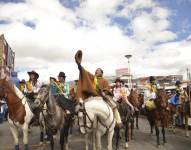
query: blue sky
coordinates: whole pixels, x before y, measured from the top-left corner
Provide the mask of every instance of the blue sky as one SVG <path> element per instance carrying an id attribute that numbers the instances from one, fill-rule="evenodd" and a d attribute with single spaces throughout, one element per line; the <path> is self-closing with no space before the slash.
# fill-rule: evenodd
<path id="1" fill-rule="evenodd" d="M 127 67 L 127 61 L 124 57 L 125 54 L 133 54 L 131 62 L 132 68 L 132 73 L 137 76 L 176 74 L 184 74 L 186 68 L 191 66 L 190 61 L 191 55 L 189 50 L 191 35 L 191 0 L 112 0 L 114 1 L 106 0 L 99 1 L 95 0 L 4 0 L 0 0 L 0 34 L 4 34 L 7 40 L 16 53 L 16 70 L 19 70 L 19 76 L 26 79 L 26 72 L 32 68 L 38 71 L 43 79 L 49 76 L 57 76 L 57 73 L 64 70 L 69 77 L 69 80 L 76 78 L 78 73 L 73 58 L 73 56 L 78 49 L 84 50 L 84 65 L 93 73 L 97 66 L 103 68 L 105 75 L 114 75 L 116 69 Z M 47 68 L 49 69 L 48 75 Z"/>

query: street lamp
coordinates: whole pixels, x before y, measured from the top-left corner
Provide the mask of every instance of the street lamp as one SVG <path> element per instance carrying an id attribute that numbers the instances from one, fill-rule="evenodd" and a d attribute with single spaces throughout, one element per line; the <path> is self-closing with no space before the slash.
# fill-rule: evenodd
<path id="1" fill-rule="evenodd" d="M 128 63 L 129 75 L 129 84 L 130 88 L 129 86 L 130 90 L 132 87 L 132 83 L 130 71 L 130 58 L 133 56 L 129 54 L 130 55 L 126 55 L 124 56 L 128 59 Z"/>

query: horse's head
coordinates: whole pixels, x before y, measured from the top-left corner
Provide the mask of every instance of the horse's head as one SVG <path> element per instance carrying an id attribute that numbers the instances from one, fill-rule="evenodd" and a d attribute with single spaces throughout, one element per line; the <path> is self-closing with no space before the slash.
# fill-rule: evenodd
<path id="1" fill-rule="evenodd" d="M 140 108 L 143 104 L 144 102 L 144 94 L 140 93 L 138 97 L 139 105 Z"/>
<path id="2" fill-rule="evenodd" d="M 139 96 L 137 92 L 138 91 L 136 91 L 132 89 L 131 90 L 129 97 L 129 100 L 131 104 L 135 107 L 139 107 Z"/>
<path id="3" fill-rule="evenodd" d="M 166 93 L 163 89 L 159 89 L 157 93 L 157 97 L 155 101 L 157 107 L 164 108 L 168 107 L 167 106 L 167 100 L 168 98 Z"/>
<path id="4" fill-rule="evenodd" d="M 50 87 L 47 85 L 42 85 L 38 93 L 37 97 L 34 102 L 36 107 L 40 107 L 44 106 L 44 105 L 47 101 L 49 97 L 49 93 Z"/>
<path id="5" fill-rule="evenodd" d="M 2 79 L 0 79 L 0 99 L 6 98 L 9 92 L 8 89 L 8 80 L 7 82 L 6 78 Z"/>

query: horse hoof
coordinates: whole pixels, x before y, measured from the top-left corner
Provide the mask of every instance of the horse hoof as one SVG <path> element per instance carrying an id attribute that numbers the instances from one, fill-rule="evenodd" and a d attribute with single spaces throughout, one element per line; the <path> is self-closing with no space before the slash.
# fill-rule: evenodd
<path id="1" fill-rule="evenodd" d="M 42 146 L 43 144 L 43 142 L 41 142 L 40 141 L 39 146 Z"/>
<path id="2" fill-rule="evenodd" d="M 189 134 L 186 134 L 187 139 L 189 136 Z"/>
<path id="3" fill-rule="evenodd" d="M 160 148 L 160 145 L 155 146 L 158 148 Z"/>
<path id="4" fill-rule="evenodd" d="M 125 143 L 125 148 L 128 148 L 129 147 L 128 143 Z"/>

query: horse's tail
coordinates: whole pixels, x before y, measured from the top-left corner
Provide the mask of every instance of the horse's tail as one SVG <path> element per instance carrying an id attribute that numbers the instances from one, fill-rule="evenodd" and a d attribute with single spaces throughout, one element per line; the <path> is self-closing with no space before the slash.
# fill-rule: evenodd
<path id="1" fill-rule="evenodd" d="M 118 127 L 115 128 L 116 138 L 116 150 L 120 149 L 119 148 L 120 134 L 120 128 Z"/>

